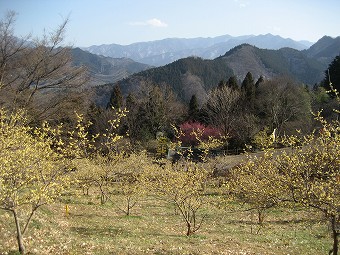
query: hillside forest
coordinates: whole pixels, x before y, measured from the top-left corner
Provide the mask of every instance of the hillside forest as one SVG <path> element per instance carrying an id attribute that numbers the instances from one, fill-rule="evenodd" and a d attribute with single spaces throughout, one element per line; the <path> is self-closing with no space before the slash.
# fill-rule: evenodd
<path id="1" fill-rule="evenodd" d="M 63 40 L 68 19 L 52 32 L 46 32 L 41 38 L 15 37 L 15 12 L 9 12 L 0 25 L 0 254 L 132 254 L 220 254 L 231 245 L 213 235 L 211 229 L 223 226 L 238 228 L 240 224 L 251 224 L 251 236 L 246 240 L 255 240 L 260 244 L 250 248 L 232 231 L 225 233 L 232 242 L 239 242 L 240 246 L 226 254 L 274 254 L 278 246 L 286 244 L 285 249 L 293 254 L 338 254 L 340 169 L 339 103 L 340 75 L 340 56 L 335 57 L 324 72 L 324 78 L 315 84 L 305 84 L 292 76 L 283 74 L 272 77 L 256 76 L 249 70 L 242 79 L 223 63 L 223 57 L 203 65 L 200 59 L 194 57 L 179 61 L 178 66 L 186 60 L 191 72 L 176 67 L 170 74 L 166 72 L 172 65 L 144 71 L 140 74 L 104 86 L 111 86 L 106 96 L 109 100 L 98 103 L 96 93 L 105 91 L 89 84 L 91 74 L 85 66 L 73 63 L 71 47 L 65 45 Z M 317 224 L 319 232 L 309 236 L 312 244 L 318 237 L 320 242 L 309 248 L 301 242 L 295 242 L 306 228 L 296 224 Z M 270 246 L 258 237 L 276 236 L 271 232 L 273 224 L 286 223 L 278 235 L 280 241 Z M 127 235 L 123 226 L 114 234 L 100 230 L 97 224 L 108 224 L 113 229 L 126 220 L 130 223 Z M 151 241 L 130 246 L 125 245 L 134 236 L 144 237 L 150 234 Z M 242 217 L 228 222 L 231 212 L 241 215 L 256 215 L 256 219 L 246 223 Z M 185 250 L 172 252 L 170 240 L 176 242 L 176 249 L 183 246 Z M 290 243 L 283 237 L 295 231 Z M 295 220 L 279 218 L 294 215 Z M 159 235 L 168 240 L 163 243 L 158 239 Z M 77 221 L 81 215 L 87 215 L 85 220 Z M 205 251 L 209 242 L 215 244 Z M 111 217 L 116 220 L 102 223 Z M 59 245 L 58 240 L 70 245 Z M 116 215 L 124 215 L 129 218 L 121 218 Z M 180 235 L 189 237 L 181 240 Z M 63 208 L 61 213 L 55 208 Z"/>

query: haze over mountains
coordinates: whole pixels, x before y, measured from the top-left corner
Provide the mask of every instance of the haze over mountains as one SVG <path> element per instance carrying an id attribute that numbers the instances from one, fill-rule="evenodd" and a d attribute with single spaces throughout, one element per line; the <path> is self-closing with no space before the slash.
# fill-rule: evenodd
<path id="1" fill-rule="evenodd" d="M 269 78 L 279 75 L 285 75 L 311 86 L 321 81 L 324 76 L 324 72 L 334 57 L 340 54 L 340 37 L 333 38 L 328 36 L 324 36 L 314 44 L 306 41 L 297 41 L 267 34 L 268 35 L 232 37 L 228 35 L 212 38 L 179 39 L 175 38 L 149 42 L 137 43 L 125 46 L 114 44 L 110 45 L 92 46 L 86 49 L 92 53 L 77 48 L 73 50 L 75 65 L 86 65 L 90 71 L 92 77 L 93 85 L 113 84 L 118 81 L 122 90 L 125 94 L 135 89 L 142 82 L 147 80 L 157 84 L 163 83 L 170 85 L 182 100 L 187 100 L 196 91 L 204 97 L 212 87 L 216 86 L 220 80 L 226 80 L 234 74 L 240 81 L 244 79 L 247 72 L 251 72 L 256 80 L 260 75 Z M 105 94 L 111 90 L 112 85 L 105 87 Z M 106 95 L 104 100 L 108 100 Z"/>
<path id="2" fill-rule="evenodd" d="M 281 37 L 270 34 L 256 36 L 248 35 L 235 37 L 228 35 L 224 35 L 211 38 L 194 38 L 190 39 L 180 38 L 169 38 L 161 40 L 146 42 L 140 42 L 127 45 L 110 44 L 108 45 L 91 46 L 83 49 L 95 54 L 116 58 L 126 57 L 142 63 L 154 66 L 161 66 L 172 62 L 178 59 L 190 56 L 198 56 L 207 59 L 213 59 L 224 54 L 229 50 L 238 45 L 246 43 L 260 48 L 269 49 L 279 49 L 284 47 L 288 47 L 299 50 L 307 49 L 314 43 L 307 41 L 295 41 L 291 39 L 285 39 Z"/>

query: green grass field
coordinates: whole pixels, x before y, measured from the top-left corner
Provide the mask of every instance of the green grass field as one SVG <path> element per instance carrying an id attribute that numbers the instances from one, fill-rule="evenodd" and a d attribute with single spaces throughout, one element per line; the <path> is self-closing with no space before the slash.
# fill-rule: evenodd
<path id="1" fill-rule="evenodd" d="M 280 255 L 305 254 L 314 255 L 327 254 L 331 244 L 331 239 L 328 229 L 327 223 L 323 221 L 321 216 L 312 211 L 299 210 L 291 208 L 275 208 L 268 212 L 264 225 L 260 227 L 257 223 L 255 214 L 236 203 L 229 204 L 223 209 L 210 206 L 203 208 L 201 212 L 207 215 L 201 229 L 194 235 L 189 237 L 185 236 L 185 225 L 180 215 L 176 214 L 173 205 L 151 196 L 143 198 L 137 206 L 133 208 L 131 216 L 126 216 L 111 202 L 101 205 L 98 197 L 92 189 L 89 196 L 70 194 L 57 203 L 41 208 L 36 214 L 24 239 L 28 254 L 66 254 L 70 255 L 83 254 L 192 254 L 271 254 Z M 16 244 L 14 222 L 11 215 L 4 211 L 0 211 L 0 254 L 15 254 Z M 69 207 L 69 215 L 65 215 L 65 202 Z M 215 200 L 217 196 L 209 196 L 210 200 Z M 116 196 L 118 202 L 120 196 Z"/>

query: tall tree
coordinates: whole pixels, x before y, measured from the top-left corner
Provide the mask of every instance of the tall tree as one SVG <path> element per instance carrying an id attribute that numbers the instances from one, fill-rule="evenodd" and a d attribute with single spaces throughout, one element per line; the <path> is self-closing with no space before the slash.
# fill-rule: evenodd
<path id="1" fill-rule="evenodd" d="M 8 12 L 7 16 L 2 20 L 0 20 L 0 80 L 1 84 L 0 89 L 0 104 L 5 107 L 13 109 L 26 108 L 28 112 L 34 119 L 39 120 L 45 119 L 57 116 L 61 114 L 65 116 L 68 109 L 78 109 L 87 100 L 80 100 L 78 95 L 82 95 L 80 87 L 87 81 L 83 67 L 72 67 L 71 51 L 71 47 L 64 46 L 63 41 L 68 21 L 67 19 L 54 31 L 50 33 L 46 33 L 40 38 L 33 39 L 29 36 L 19 39 L 14 35 L 15 16 L 15 12 Z"/>
<path id="2" fill-rule="evenodd" d="M 165 110 L 166 112 L 164 99 L 162 93 L 159 87 L 155 86 L 151 89 L 148 100 L 146 104 L 146 108 L 145 108 L 147 116 L 147 119 L 149 123 L 149 127 L 152 135 L 153 136 L 155 137 L 157 132 L 163 130 L 165 126 Z"/>
<path id="3" fill-rule="evenodd" d="M 139 106 L 136 98 L 134 94 L 129 93 L 129 94 L 126 98 L 126 108 L 128 112 L 128 114 L 126 120 L 126 124 L 128 128 L 128 132 L 130 141 L 133 145 L 135 143 L 136 139 L 140 133 L 139 126 L 139 115 L 138 117 Z"/>
<path id="4" fill-rule="evenodd" d="M 261 75 L 258 79 L 255 84 L 255 87 L 258 88 L 260 84 L 264 82 L 264 77 Z"/>
<path id="5" fill-rule="evenodd" d="M 249 72 L 248 72 L 245 77 L 241 85 L 241 90 L 247 106 L 251 108 L 252 109 L 254 108 L 255 98 L 255 85 L 252 74 Z"/>
<path id="6" fill-rule="evenodd" d="M 340 90 L 340 55 L 338 56 L 336 56 L 330 64 L 328 68 L 325 72 L 325 78 L 322 83 L 322 84 L 327 90 L 331 90 L 331 86 L 339 92 Z M 334 96 L 334 93 L 332 93 L 330 94 Z"/>
<path id="7" fill-rule="evenodd" d="M 227 82 L 225 80 L 221 80 L 221 82 L 220 80 L 217 86 L 219 88 L 221 88 L 227 85 Z"/>
<path id="8" fill-rule="evenodd" d="M 194 93 L 191 98 L 189 103 L 188 116 L 189 114 L 188 119 L 192 121 L 198 121 L 199 117 L 199 111 L 200 113 L 199 106 L 196 95 Z"/>
<path id="9" fill-rule="evenodd" d="M 236 77 L 237 76 L 232 76 L 228 79 L 227 84 L 227 86 L 231 88 L 237 90 L 235 89 L 239 89 L 239 86 L 238 81 Z"/>
<path id="10" fill-rule="evenodd" d="M 241 114 L 240 113 L 239 103 L 240 93 L 237 91 L 225 86 L 221 88 L 217 88 L 211 91 L 206 106 L 206 110 L 210 119 L 210 123 L 220 128 L 224 135 L 230 135 L 236 127 L 236 123 L 238 118 Z"/>
<path id="11" fill-rule="evenodd" d="M 311 122 L 311 118 L 310 114 L 311 108 L 310 96 L 302 86 L 289 78 L 285 77 L 280 77 L 266 81 L 259 85 L 256 106 L 258 114 L 262 121 L 262 123 L 269 127 L 271 133 L 276 128 L 278 134 L 295 132 L 296 128 L 307 132 Z"/>
<path id="12" fill-rule="evenodd" d="M 142 83 L 138 90 L 127 99 L 127 108 L 129 111 L 128 118 L 130 139 L 134 139 L 146 142 L 148 139 L 155 139 L 157 132 L 162 131 L 169 131 L 171 128 L 171 124 L 177 123 L 184 116 L 185 110 L 182 104 L 177 99 L 172 91 L 168 86 L 164 85 L 159 86 L 145 82 L 147 83 Z"/>
<path id="13" fill-rule="evenodd" d="M 118 109 L 123 107 L 123 96 L 119 85 L 116 85 L 114 88 L 110 98 L 110 100 L 107 106 L 107 108 L 113 108 L 111 107 Z"/>

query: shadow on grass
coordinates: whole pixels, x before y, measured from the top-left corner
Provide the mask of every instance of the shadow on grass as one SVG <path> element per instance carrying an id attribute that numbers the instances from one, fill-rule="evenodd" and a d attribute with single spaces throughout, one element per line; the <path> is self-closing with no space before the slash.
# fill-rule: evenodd
<path id="1" fill-rule="evenodd" d="M 130 220 L 134 220 L 143 219 L 143 216 L 137 215 L 120 215 L 122 216 L 118 216 L 118 218 Z"/>
<path id="2" fill-rule="evenodd" d="M 71 227 L 71 231 L 74 232 L 83 237 L 89 237 L 87 238 L 96 237 L 108 237 L 113 238 L 119 236 L 123 237 L 127 237 L 132 235 L 132 232 L 119 228 L 103 227 L 104 228 L 84 227 Z M 167 234 L 154 231 L 146 231 L 142 234 L 145 236 L 155 237 L 168 238 L 178 240 L 182 240 L 182 241 L 190 239 L 192 240 L 199 239 L 206 239 L 207 237 L 203 235 L 195 234 L 188 236 L 187 236 L 183 233 L 184 234 L 177 233 L 179 234 Z"/>
<path id="3" fill-rule="evenodd" d="M 76 213 L 72 212 L 71 214 L 70 212 L 68 217 L 84 217 L 88 219 L 98 218 L 103 217 L 103 215 L 98 213 Z"/>
<path id="4" fill-rule="evenodd" d="M 266 221 L 267 223 L 274 224 L 282 225 L 293 224 L 299 224 L 303 223 L 316 224 L 320 223 L 320 219 L 304 218 L 306 219 L 302 219 L 286 220 L 270 220 Z"/>
<path id="5" fill-rule="evenodd" d="M 131 233 L 128 231 L 126 231 L 118 228 L 106 227 L 102 228 L 86 227 L 72 227 L 71 230 L 72 232 L 76 232 L 78 234 L 82 236 L 88 237 L 101 236 L 101 237 L 104 236 L 115 237 L 119 235 L 127 236 Z"/>
<path id="6" fill-rule="evenodd" d="M 304 218 L 306 219 L 283 220 L 264 220 L 264 224 L 282 225 L 295 224 L 307 223 L 312 224 L 316 224 L 320 223 L 320 219 Z M 253 225 L 259 223 L 255 220 L 252 221 L 248 220 L 228 220 L 227 223 L 230 224 L 236 225 L 241 224 L 249 225 Z"/>
<path id="7" fill-rule="evenodd" d="M 143 234 L 146 236 L 154 237 L 159 238 L 157 237 L 171 239 L 176 240 L 180 240 L 184 241 L 184 240 L 207 239 L 207 236 L 203 235 L 202 235 L 199 233 L 195 233 L 189 236 L 188 237 L 185 233 L 185 229 L 183 229 L 182 233 L 179 229 L 178 233 L 165 233 L 161 231 L 157 231 L 153 229 L 149 230 L 145 230 Z"/>

